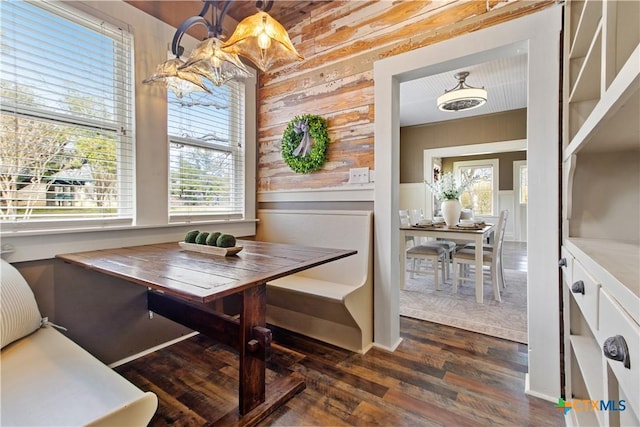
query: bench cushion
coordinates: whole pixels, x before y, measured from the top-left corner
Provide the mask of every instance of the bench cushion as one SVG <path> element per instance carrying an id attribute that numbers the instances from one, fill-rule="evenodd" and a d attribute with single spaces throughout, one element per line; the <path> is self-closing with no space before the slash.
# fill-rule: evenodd
<path id="1" fill-rule="evenodd" d="M 0 259 L 0 299 L 2 302 L 0 305 L 0 312 L 1 348 L 23 337 L 32 333 L 40 327 L 42 319 L 33 292 L 24 278 L 18 271 L 18 270 L 4 259 Z"/>
<path id="2" fill-rule="evenodd" d="M 2 349 L 1 406 L 0 424 L 4 426 L 44 425 L 51 426 L 109 425 L 147 425 L 157 407 L 157 398 L 153 393 L 143 392 L 62 334 L 51 327 L 43 327 L 36 332 Z"/>

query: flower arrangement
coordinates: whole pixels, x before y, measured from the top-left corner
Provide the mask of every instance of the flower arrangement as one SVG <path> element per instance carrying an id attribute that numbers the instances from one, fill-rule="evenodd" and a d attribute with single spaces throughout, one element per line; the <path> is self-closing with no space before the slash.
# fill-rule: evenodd
<path id="1" fill-rule="evenodd" d="M 457 184 L 454 176 L 452 172 L 447 172 L 442 174 L 439 180 L 434 182 L 433 184 L 427 181 L 425 183 L 433 193 L 438 200 L 458 200 L 461 195 L 473 181 L 471 181 L 458 185 Z"/>

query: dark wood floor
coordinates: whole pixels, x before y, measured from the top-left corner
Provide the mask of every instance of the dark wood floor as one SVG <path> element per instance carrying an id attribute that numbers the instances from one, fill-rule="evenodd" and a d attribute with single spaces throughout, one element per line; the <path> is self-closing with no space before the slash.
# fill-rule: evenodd
<path id="1" fill-rule="evenodd" d="M 274 340 L 267 378 L 267 382 L 296 371 L 306 379 L 306 389 L 264 420 L 260 425 L 287 426 L 435 426 L 439 425 L 456 426 L 486 425 L 557 426 L 564 424 L 561 412 L 555 409 L 553 403 L 525 395 L 523 391 L 527 360 L 527 346 L 520 344 L 417 320 L 401 318 L 402 343 L 396 351 L 391 353 L 374 348 L 365 355 L 359 355 L 295 334 L 274 328 Z M 232 349 L 199 335 L 121 366 L 115 369 L 142 389 L 154 391 L 159 396 L 159 409 L 151 422 L 151 426 L 199 426 L 213 424 L 230 411 L 237 411 L 237 355 Z"/>

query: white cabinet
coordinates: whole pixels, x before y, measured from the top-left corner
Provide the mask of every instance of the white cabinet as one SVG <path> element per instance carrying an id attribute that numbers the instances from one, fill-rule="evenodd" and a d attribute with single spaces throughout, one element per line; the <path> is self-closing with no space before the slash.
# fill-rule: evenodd
<path id="1" fill-rule="evenodd" d="M 567 412 L 566 420 L 569 425 L 640 425 L 640 83 L 640 1 L 573 1 L 565 3 L 563 94 L 563 228 L 562 257 L 565 342 L 565 401 L 576 401 L 576 408 Z M 620 360 L 604 350 L 614 339 L 616 343 L 615 351 L 626 351 L 626 356 Z M 597 401 L 591 410 L 580 402 Z"/>

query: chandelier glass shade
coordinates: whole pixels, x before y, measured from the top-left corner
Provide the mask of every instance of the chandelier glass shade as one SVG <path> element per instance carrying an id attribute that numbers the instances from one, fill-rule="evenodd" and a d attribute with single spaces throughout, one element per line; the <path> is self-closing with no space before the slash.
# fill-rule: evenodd
<path id="1" fill-rule="evenodd" d="M 290 62 L 296 60 L 304 60 L 303 56 L 298 53 L 292 43 L 285 28 L 265 11 L 261 11 L 246 18 L 239 23 L 231 37 L 222 46 L 223 50 L 245 57 L 252 61 L 260 70 L 265 71 L 276 64 Z"/>
<path id="2" fill-rule="evenodd" d="M 237 26 L 234 32 L 226 42 L 222 42 L 222 21 L 232 1 L 221 2 L 214 0 L 203 0 L 204 6 L 199 15 L 190 17 L 179 26 L 174 36 L 171 48 L 174 58 L 160 64 L 152 75 L 142 83 L 162 83 L 175 92 L 178 98 L 195 91 L 213 92 L 206 86 L 210 83 L 216 86 L 220 86 L 233 79 L 241 79 L 249 77 L 250 73 L 242 62 L 239 56 L 245 57 L 256 65 L 260 70 L 265 71 L 275 65 L 305 59 L 295 49 L 284 27 L 267 13 L 273 5 L 273 0 L 256 2 L 256 7 L 261 10 L 257 13 L 242 20 Z M 207 28 L 208 36 L 204 41 L 200 42 L 186 60 L 181 59 L 184 49 L 180 44 L 183 35 L 194 25 L 201 25 Z M 211 21 L 204 18 L 211 8 Z M 222 7 L 218 8 L 218 3 L 223 3 Z"/>
<path id="3" fill-rule="evenodd" d="M 180 67 L 180 70 L 193 73 L 205 78 L 212 82 L 216 86 L 220 86 L 232 79 L 240 79 L 249 77 L 249 72 L 236 54 L 226 52 L 221 48 L 222 42 L 218 37 L 210 37 L 199 43 L 193 51 L 185 64 Z"/>
<path id="4" fill-rule="evenodd" d="M 154 83 L 161 84 L 170 89 L 180 98 L 189 93 L 200 91 L 211 93 L 202 80 L 199 74 L 189 71 L 182 71 L 180 68 L 184 65 L 184 61 L 179 58 L 172 58 L 158 65 L 154 73 L 142 82 L 148 84 Z"/>
<path id="5" fill-rule="evenodd" d="M 437 98 L 437 105 L 440 110 L 447 112 L 466 111 L 480 107 L 487 102 L 487 91 L 483 88 L 472 87 L 466 84 L 465 80 L 470 73 L 465 71 L 454 74 L 455 78 L 459 81 L 457 86 L 450 90 L 445 90 L 444 94 Z"/>

